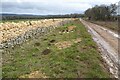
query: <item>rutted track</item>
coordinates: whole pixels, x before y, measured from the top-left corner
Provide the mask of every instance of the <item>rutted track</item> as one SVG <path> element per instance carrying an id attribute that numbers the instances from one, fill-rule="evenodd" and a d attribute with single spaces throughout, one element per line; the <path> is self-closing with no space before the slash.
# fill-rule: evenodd
<path id="1" fill-rule="evenodd" d="M 108 65 L 108 66 L 110 73 L 112 73 L 116 79 L 117 77 L 118 79 L 118 42 L 119 36 L 113 32 L 102 27 L 92 23 L 85 21 L 81 19 L 80 20 L 85 26 L 88 30 L 88 31 L 92 36 L 94 40 L 98 45 L 101 50 L 101 54 L 103 58 L 106 62 Z"/>

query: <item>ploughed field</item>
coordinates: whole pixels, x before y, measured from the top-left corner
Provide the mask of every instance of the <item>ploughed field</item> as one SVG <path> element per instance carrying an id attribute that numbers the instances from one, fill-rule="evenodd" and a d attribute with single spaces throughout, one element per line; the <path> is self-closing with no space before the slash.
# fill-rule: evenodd
<path id="1" fill-rule="evenodd" d="M 27 41 L 19 45 L 13 46 L 15 47 L 5 48 L 2 55 L 3 60 L 2 67 L 2 73 L 3 77 L 10 78 L 18 77 L 21 78 L 107 78 L 112 77 L 106 67 L 104 62 L 101 57 L 100 52 L 96 44 L 92 39 L 91 35 L 89 34 L 84 26 L 78 19 L 74 19 L 69 23 L 64 24 L 63 26 L 57 27 L 55 29 L 51 29 L 51 31 L 41 36 L 41 35 L 37 37 L 30 39 Z M 47 24 L 47 23 L 48 22 L 44 23 Z"/>

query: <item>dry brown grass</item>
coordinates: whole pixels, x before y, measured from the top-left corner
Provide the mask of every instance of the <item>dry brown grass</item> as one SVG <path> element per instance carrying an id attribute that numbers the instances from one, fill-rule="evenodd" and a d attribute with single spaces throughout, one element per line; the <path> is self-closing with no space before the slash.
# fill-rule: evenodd
<path id="1" fill-rule="evenodd" d="M 81 41 L 81 38 L 76 38 L 78 39 L 74 39 L 71 41 L 64 41 L 55 43 L 55 46 L 59 49 L 63 49 L 67 48 L 71 46 L 75 43 L 77 43 Z"/>
<path id="2" fill-rule="evenodd" d="M 68 31 L 71 31 L 75 29 L 77 27 L 75 26 L 69 26 L 68 29 Z"/>
<path id="3" fill-rule="evenodd" d="M 118 31 L 118 22 L 116 21 L 91 21 L 91 22 L 102 26 L 116 32 Z"/>
<path id="4" fill-rule="evenodd" d="M 47 78 L 47 76 L 45 76 L 45 74 L 38 71 L 34 71 L 34 72 L 29 73 L 31 74 L 27 74 L 25 75 L 19 77 L 21 78 Z"/>

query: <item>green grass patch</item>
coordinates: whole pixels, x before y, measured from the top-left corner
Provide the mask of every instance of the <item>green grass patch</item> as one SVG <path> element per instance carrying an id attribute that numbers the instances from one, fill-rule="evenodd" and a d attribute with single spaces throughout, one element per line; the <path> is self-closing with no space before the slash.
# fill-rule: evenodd
<path id="1" fill-rule="evenodd" d="M 10 78 L 12 78 L 19 77 L 23 75 L 30 74 L 31 72 L 38 71 L 45 73 L 45 75 L 51 78 L 79 78 L 77 77 L 84 78 L 96 78 L 94 77 L 101 78 L 109 78 L 110 76 L 108 72 L 104 67 L 103 69 L 103 64 L 102 64 L 100 55 L 97 49 L 97 47 L 95 43 L 92 39 L 90 35 L 87 31 L 85 27 L 83 25 L 79 20 L 76 20 L 71 23 L 65 25 L 58 28 L 57 28 L 48 34 L 43 36 L 44 37 L 38 37 L 37 39 L 33 39 L 26 42 L 25 43 L 15 47 L 15 48 L 6 49 L 4 53 L 3 54 L 3 67 L 2 65 L 3 73 L 3 77 Z M 54 44 L 56 42 L 65 41 L 69 41 L 76 38 L 80 38 L 83 40 L 79 43 L 76 43 L 69 47 L 61 50 L 57 48 Z M 61 34 L 58 32 L 67 29 L 68 26 L 72 26 L 72 25 L 76 26 L 75 30 L 73 32 Z M 42 52 L 46 49 L 50 49 L 50 51 L 49 53 L 45 55 Z M 56 41 L 53 43 L 49 42 L 52 40 Z"/>

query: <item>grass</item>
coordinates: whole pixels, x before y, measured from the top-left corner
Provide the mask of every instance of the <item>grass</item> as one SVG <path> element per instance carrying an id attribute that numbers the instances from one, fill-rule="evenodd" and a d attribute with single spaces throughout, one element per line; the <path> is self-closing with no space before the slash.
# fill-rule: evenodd
<path id="1" fill-rule="evenodd" d="M 118 22 L 116 21 L 90 21 L 90 22 L 100 25 L 113 31 L 118 32 Z"/>
<path id="2" fill-rule="evenodd" d="M 43 36 L 44 37 L 38 37 L 35 39 L 30 40 L 24 43 L 25 44 L 18 45 L 14 48 L 12 48 L 6 49 L 2 56 L 3 56 L 3 64 L 2 68 L 3 72 L 2 73 L 3 77 L 10 78 L 17 78 L 21 76 L 23 76 L 27 74 L 29 75 L 31 72 L 38 71 L 45 73 L 46 76 L 52 78 L 79 78 L 77 77 L 84 78 L 109 78 L 110 76 L 108 72 L 104 67 L 103 62 L 102 64 L 102 59 L 100 56 L 99 52 L 95 43 L 85 28 L 79 20 L 76 20 L 71 23 L 65 25 L 61 27 L 57 28 L 48 34 Z M 61 50 L 57 48 L 54 44 L 50 44 L 50 43 L 51 40 L 55 40 L 55 42 L 64 41 L 68 41 L 76 38 L 80 38 L 83 40 L 79 43 L 76 43 L 69 47 Z M 71 25 L 77 26 L 74 32 L 67 33 L 61 34 L 57 32 L 64 30 L 69 26 L 73 26 Z M 46 48 L 47 50 L 49 46 L 50 51 L 51 52 L 45 55 L 43 54 L 42 53 Z M 27 77 L 29 76 L 24 76 Z"/>

